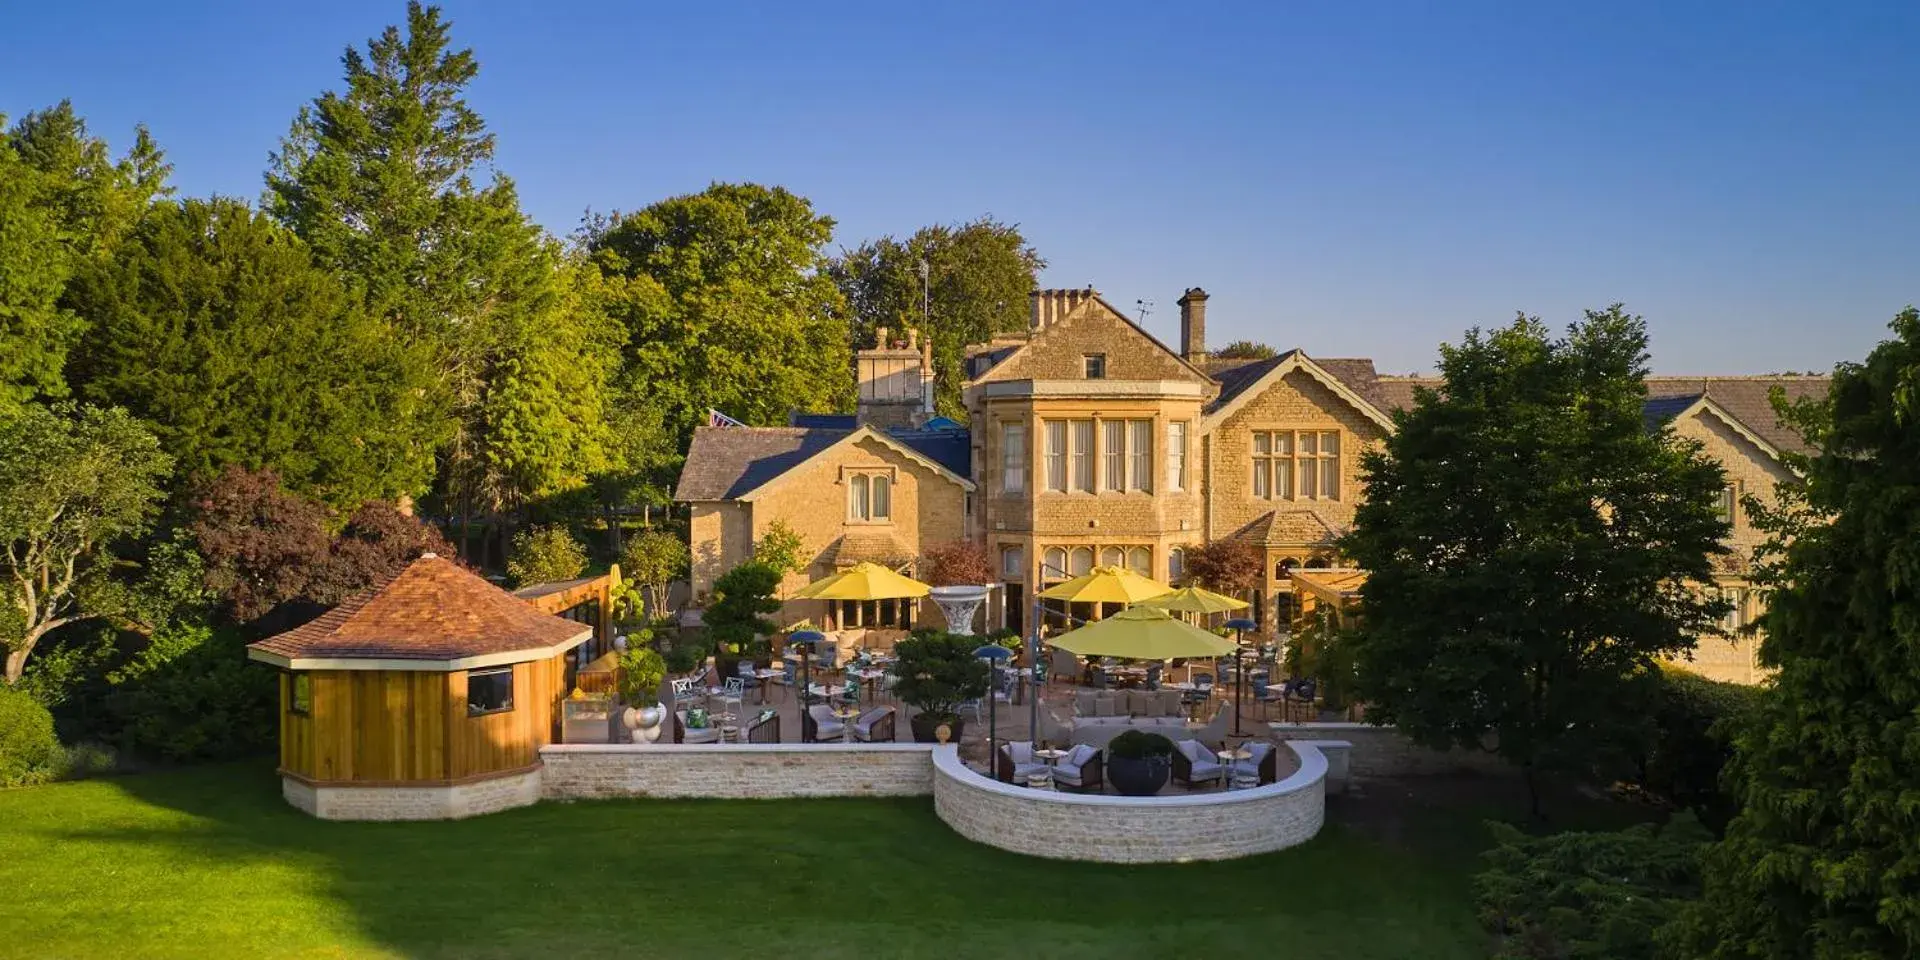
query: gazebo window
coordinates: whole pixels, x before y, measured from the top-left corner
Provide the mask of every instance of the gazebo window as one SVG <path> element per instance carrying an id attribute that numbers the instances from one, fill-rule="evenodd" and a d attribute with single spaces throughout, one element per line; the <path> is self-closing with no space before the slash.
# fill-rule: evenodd
<path id="1" fill-rule="evenodd" d="M 468 716 L 473 717 L 511 711 L 513 707 L 513 668 L 509 667 L 471 671 L 468 676 Z"/>
<path id="2" fill-rule="evenodd" d="M 289 712 L 301 715 L 310 715 L 312 707 L 312 693 L 311 676 L 305 673 L 289 673 Z"/>

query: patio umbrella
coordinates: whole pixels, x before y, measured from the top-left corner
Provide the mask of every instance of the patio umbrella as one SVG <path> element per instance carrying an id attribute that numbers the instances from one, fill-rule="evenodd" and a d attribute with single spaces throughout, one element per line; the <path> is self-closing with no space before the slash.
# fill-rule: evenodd
<path id="1" fill-rule="evenodd" d="M 1078 602 L 1132 604 L 1173 592 L 1173 588 L 1122 567 L 1103 566 L 1094 568 L 1088 573 L 1056 585 L 1037 594 L 1039 598 Z"/>
<path id="2" fill-rule="evenodd" d="M 931 589 L 928 585 L 912 579 L 877 563 L 863 562 L 850 568 L 809 584 L 794 595 L 796 599 L 845 600 L 859 601 L 926 597 Z"/>
<path id="3" fill-rule="evenodd" d="M 1233 641 L 1174 618 L 1164 610 L 1138 606 L 1055 637 L 1052 646 L 1083 656 L 1110 656 L 1119 658 L 1156 661 L 1180 658 L 1215 657 L 1235 650 Z"/>
<path id="4" fill-rule="evenodd" d="M 1251 606 L 1248 602 L 1210 591 L 1198 586 L 1188 586 L 1165 594 L 1141 601 L 1141 605 L 1179 613 L 1211 614 L 1237 611 Z"/>

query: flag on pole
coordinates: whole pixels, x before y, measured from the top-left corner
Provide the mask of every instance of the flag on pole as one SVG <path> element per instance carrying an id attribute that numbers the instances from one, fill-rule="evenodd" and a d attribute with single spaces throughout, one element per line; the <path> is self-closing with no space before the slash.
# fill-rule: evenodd
<path id="1" fill-rule="evenodd" d="M 708 426 L 713 427 L 742 427 L 746 425 L 714 409 L 710 408 L 708 412 L 709 419 Z"/>

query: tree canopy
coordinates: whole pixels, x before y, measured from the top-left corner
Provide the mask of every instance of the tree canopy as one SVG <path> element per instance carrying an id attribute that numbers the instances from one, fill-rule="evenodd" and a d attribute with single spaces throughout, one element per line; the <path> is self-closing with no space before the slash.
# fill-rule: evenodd
<path id="1" fill-rule="evenodd" d="M 968 344 L 987 341 L 995 334 L 1026 329 L 1029 323 L 1029 296 L 1045 263 L 1016 226 L 984 217 L 961 224 L 926 226 L 904 240 L 887 235 L 838 256 L 829 271 L 847 299 L 852 339 L 857 346 L 871 344 L 877 328 L 918 327 L 933 343 L 938 413 L 958 419 L 966 418 L 960 390 L 965 379 L 963 349 Z M 924 291 L 921 270 L 923 262 L 927 268 Z"/>
<path id="2" fill-rule="evenodd" d="M 833 220 L 815 213 L 809 201 L 778 187 L 717 183 L 700 193 L 671 198 L 630 214 L 617 213 L 588 223 L 581 238 L 606 281 L 607 310 L 625 327 L 625 391 L 640 392 L 662 412 L 665 428 L 679 450 L 710 408 L 752 424 L 783 424 L 790 410 L 827 411 L 842 408 L 852 397 L 845 297 L 826 274 L 824 247 L 832 236 Z"/>
<path id="3" fill-rule="evenodd" d="M 1249 340 L 1243 339 L 1228 343 L 1211 353 L 1215 358 L 1228 359 L 1264 360 L 1278 356 L 1278 351 L 1270 345 Z"/>
<path id="4" fill-rule="evenodd" d="M 1391 725 L 1425 746 L 1478 748 L 1489 742 L 1532 775 L 1538 768 L 1580 767 L 1640 736 L 1658 659 L 1691 648 L 1697 636 L 1714 631 L 1726 605 L 1706 593 L 1727 527 L 1712 506 L 1725 481 L 1721 468 L 1691 444 L 1647 429 L 1643 414 L 1646 337 L 1644 323 L 1617 306 L 1587 315 L 1557 339 L 1535 318 L 1488 332 L 1474 330 L 1441 351 L 1442 391 L 1421 391 L 1382 448 L 1363 455 L 1364 493 L 1342 550 L 1370 573 L 1361 593 L 1364 627 L 1352 641 L 1359 695 L 1369 703 L 1368 721 Z"/>
<path id="5" fill-rule="evenodd" d="M 85 579 L 104 575 L 113 558 L 107 548 L 117 539 L 143 533 L 156 511 L 171 464 L 152 434 L 124 411 L 65 405 L 57 409 L 32 404 L 0 416 L 0 551 L 0 596 L 10 609 L 0 640 L 7 648 L 5 679 L 9 685 L 18 682 L 33 649 L 52 629 L 99 612 L 82 609 L 78 599 Z"/>
<path id="6" fill-rule="evenodd" d="M 117 254 L 76 281 L 70 300 L 92 328 L 87 350 L 76 354 L 70 374 L 83 398 L 125 407 L 151 425 L 185 477 L 209 478 L 230 464 L 275 470 L 287 485 L 346 510 L 369 498 L 393 498 L 422 490 L 430 477 L 437 440 L 421 394 L 432 385 L 431 358 L 395 338 L 390 326 L 366 313 L 334 275 L 314 264 L 299 238 L 234 199 L 159 204 L 121 244 Z"/>
<path id="7" fill-rule="evenodd" d="M 1688 957 L 1894 957 L 1920 953 L 1920 838 L 1912 823 L 1916 770 L 1920 770 L 1920 601 L 1912 586 L 1920 577 L 1920 312 L 1910 307 L 1892 321 L 1893 338 L 1879 345 L 1862 364 L 1841 365 L 1826 399 L 1787 412 L 1817 452 L 1793 460 L 1803 476 L 1795 511 L 1771 519 L 1776 537 L 1765 554 L 1761 579 L 1772 591 L 1761 621 L 1760 662 L 1778 671 L 1754 721 L 1741 728 L 1726 780 L 1741 806 L 1724 839 L 1705 858 L 1705 896 L 1676 927 L 1676 946 Z"/>
<path id="8" fill-rule="evenodd" d="M 68 101 L 51 108 L 29 113 L 0 133 L 0 409 L 38 397 L 53 399 L 68 395 L 63 370 L 69 350 L 81 334 L 84 322 L 64 302 L 68 284 L 87 264 L 103 260 L 151 201 L 171 191 L 164 185 L 170 169 L 145 128 L 136 128 L 134 144 L 120 160 L 111 160 L 105 141 L 90 134 Z"/>

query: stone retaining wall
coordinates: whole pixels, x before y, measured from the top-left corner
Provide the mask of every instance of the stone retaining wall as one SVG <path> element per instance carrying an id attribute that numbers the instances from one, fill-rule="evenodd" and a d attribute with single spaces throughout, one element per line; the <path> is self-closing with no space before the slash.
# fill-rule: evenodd
<path id="1" fill-rule="evenodd" d="M 542 774 L 538 768 L 530 771 L 452 786 L 351 786 L 310 784 L 283 775 L 283 797 L 294 807 L 320 819 L 385 821 L 458 819 L 529 805 L 540 799 Z"/>
<path id="2" fill-rule="evenodd" d="M 541 754 L 545 767 L 543 796 L 549 799 L 626 797 L 721 798 L 762 798 L 926 795 L 933 792 L 932 745 L 906 743 L 888 744 L 752 744 L 641 746 L 626 744 L 571 744 L 542 747 Z"/>
<path id="3" fill-rule="evenodd" d="M 1316 835 L 1323 823 L 1328 760 L 1317 743 L 1297 739 L 1288 743 L 1299 760 L 1297 772 L 1277 783 L 1252 789 L 1149 797 L 1132 797 L 1033 790 L 1002 783 L 966 769 L 952 746 L 940 747 L 933 755 L 936 813 L 960 834 L 974 841 L 1019 853 L 1056 859 L 1130 863 L 1220 860 L 1274 851 L 1301 844 Z"/>
<path id="4" fill-rule="evenodd" d="M 1430 776 L 1466 772 L 1489 773 L 1512 773 L 1512 767 L 1494 754 L 1461 750 L 1439 751 L 1415 745 L 1392 727 L 1380 727 L 1362 723 L 1277 723 L 1270 724 L 1275 739 L 1285 741 L 1344 740 L 1353 744 L 1349 754 L 1349 773 L 1356 778 L 1385 778 Z"/>

